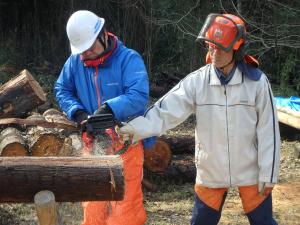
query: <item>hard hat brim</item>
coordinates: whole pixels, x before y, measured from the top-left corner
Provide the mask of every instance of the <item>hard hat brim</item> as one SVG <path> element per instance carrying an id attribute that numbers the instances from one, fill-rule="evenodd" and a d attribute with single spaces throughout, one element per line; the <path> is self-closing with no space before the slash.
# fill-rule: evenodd
<path id="1" fill-rule="evenodd" d="M 93 37 L 94 38 L 92 38 L 87 42 L 86 42 L 80 46 L 75 47 L 75 46 L 71 44 L 73 43 L 70 43 L 71 52 L 73 55 L 76 54 L 80 54 L 85 51 L 89 49 L 92 46 L 101 30 L 102 30 L 103 27 L 105 22 L 104 18 L 100 18 L 99 16 L 100 24 L 103 26 L 99 26 L 98 29 L 95 33 Z"/>

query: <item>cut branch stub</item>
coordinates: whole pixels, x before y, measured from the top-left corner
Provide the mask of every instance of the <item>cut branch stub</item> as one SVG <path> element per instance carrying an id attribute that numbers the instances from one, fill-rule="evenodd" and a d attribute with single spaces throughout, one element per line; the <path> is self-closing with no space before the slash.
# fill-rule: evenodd
<path id="1" fill-rule="evenodd" d="M 10 127 L 5 129 L 0 133 L 0 156 L 24 156 L 28 155 L 28 151 L 26 147 L 25 142 L 20 132 L 15 128 Z"/>

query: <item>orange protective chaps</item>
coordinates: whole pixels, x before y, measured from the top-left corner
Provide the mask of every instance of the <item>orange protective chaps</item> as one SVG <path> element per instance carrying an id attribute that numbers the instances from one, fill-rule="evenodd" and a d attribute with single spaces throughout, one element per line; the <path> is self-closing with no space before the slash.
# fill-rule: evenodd
<path id="1" fill-rule="evenodd" d="M 143 206 L 143 195 L 141 187 L 141 183 L 143 174 L 143 161 L 144 157 L 142 144 L 140 142 L 136 145 L 130 145 L 128 149 L 125 153 L 121 155 L 123 161 L 125 184 L 125 193 L 123 201 L 105 201 L 101 202 L 97 201 L 86 202 L 82 203 L 83 208 L 84 212 L 84 220 L 82 224 L 83 225 L 141 225 L 145 223 L 146 219 L 146 214 L 145 210 Z"/>
<path id="2" fill-rule="evenodd" d="M 257 208 L 268 196 L 271 192 L 273 188 L 267 188 L 263 196 L 260 195 L 258 190 L 258 186 L 256 185 L 251 185 L 249 186 L 242 186 L 238 187 L 239 191 L 239 194 L 241 198 L 243 207 L 245 213 L 248 213 Z M 225 195 L 228 190 L 228 188 L 210 188 L 199 185 L 195 185 L 195 191 L 199 199 L 205 203 L 205 204 L 211 208 L 217 210 L 215 211 L 220 211 L 225 199 L 224 198 Z"/>

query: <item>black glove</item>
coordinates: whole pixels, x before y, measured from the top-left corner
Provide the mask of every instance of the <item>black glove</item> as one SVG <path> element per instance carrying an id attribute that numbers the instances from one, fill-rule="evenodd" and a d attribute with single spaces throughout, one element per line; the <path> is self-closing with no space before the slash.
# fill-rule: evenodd
<path id="1" fill-rule="evenodd" d="M 97 109 L 94 113 L 94 115 L 107 114 L 112 114 L 113 116 L 113 111 L 111 109 L 108 104 L 104 103 L 106 104 L 104 104 Z"/>
<path id="2" fill-rule="evenodd" d="M 88 132 L 93 135 L 96 135 L 100 133 L 105 132 L 105 129 L 112 128 L 114 128 L 117 124 L 117 122 L 114 117 L 113 113 L 111 109 L 107 104 L 103 104 L 102 106 L 97 109 L 94 113 L 94 115 L 88 117 L 86 124 L 86 126 L 87 132 Z"/>
<path id="3" fill-rule="evenodd" d="M 88 115 L 85 110 L 81 109 L 77 110 L 74 114 L 74 116 L 73 116 L 75 120 L 77 123 L 77 124 L 81 124 L 82 122 L 83 121 L 87 119 L 88 117 Z"/>
<path id="4" fill-rule="evenodd" d="M 88 127 L 87 123 L 88 115 L 85 110 L 81 109 L 77 110 L 74 114 L 74 116 L 73 116 L 75 120 L 80 128 L 82 132 L 86 132 L 87 131 L 88 133 L 92 133 L 92 129 L 90 125 Z"/>

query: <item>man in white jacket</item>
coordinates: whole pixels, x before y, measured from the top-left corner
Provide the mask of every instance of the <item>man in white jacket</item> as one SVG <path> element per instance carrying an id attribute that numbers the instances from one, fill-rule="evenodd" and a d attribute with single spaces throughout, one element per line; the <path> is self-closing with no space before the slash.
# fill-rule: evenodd
<path id="1" fill-rule="evenodd" d="M 207 18 L 197 39 L 207 45 L 208 49 L 207 58 L 207 65 L 188 75 L 164 96 L 153 105 L 145 114 L 132 120 L 119 130 L 124 134 L 133 134 L 142 138 L 161 135 L 181 123 L 194 112 L 196 116 L 195 139 L 196 143 L 195 152 L 195 161 L 197 169 L 197 174 L 195 188 L 195 201 L 191 223 L 193 225 L 215 225 L 220 221 L 222 207 L 229 187 L 238 187 L 244 210 L 251 225 L 277 225 L 272 215 L 272 199 L 271 192 L 274 185 L 278 180 L 280 152 L 280 137 L 277 118 L 271 88 L 266 75 L 258 69 L 258 62 L 246 52 L 248 45 L 246 37 L 245 23 L 239 17 L 229 14 L 210 14 Z"/>

